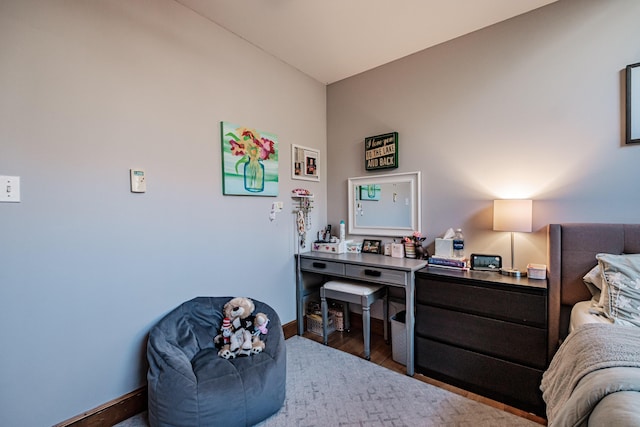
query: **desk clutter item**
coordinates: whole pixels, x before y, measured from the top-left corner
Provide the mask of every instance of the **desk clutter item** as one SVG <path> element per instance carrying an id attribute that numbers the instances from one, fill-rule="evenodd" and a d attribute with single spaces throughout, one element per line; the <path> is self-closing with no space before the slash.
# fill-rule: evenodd
<path id="1" fill-rule="evenodd" d="M 498 255 L 475 254 L 471 254 L 470 259 L 470 266 L 472 270 L 489 271 L 499 271 L 502 267 L 502 257 Z"/>
<path id="2" fill-rule="evenodd" d="M 405 256 L 408 258 L 416 258 L 416 254 L 415 245 L 413 242 L 405 242 L 404 244 Z"/>
<path id="3" fill-rule="evenodd" d="M 391 256 L 395 258 L 404 258 L 404 245 L 401 243 L 392 243 L 391 246 Z"/>
<path id="4" fill-rule="evenodd" d="M 331 235 L 332 227 L 329 223 L 323 230 L 318 231 L 317 240 L 312 243 L 312 251 L 339 254 L 346 253 L 348 244 L 354 241 L 344 239 L 344 222 L 342 221 L 339 228 L 342 238 L 340 239 Z"/>
<path id="5" fill-rule="evenodd" d="M 546 278 L 546 270 L 547 266 L 543 264 L 535 264 L 531 263 L 527 265 L 527 274 L 530 279 L 545 280 Z"/>
<path id="6" fill-rule="evenodd" d="M 449 228 L 445 233 L 442 238 L 435 238 L 435 254 L 428 258 L 429 267 L 446 268 L 465 271 L 469 269 L 468 260 L 463 256 L 464 252 L 464 237 L 461 229 L 457 229 L 454 233 L 453 229 Z"/>
<path id="7" fill-rule="evenodd" d="M 435 256 L 449 258 L 453 257 L 453 239 L 435 238 Z"/>
<path id="8" fill-rule="evenodd" d="M 428 260 L 429 267 L 446 268 L 461 270 L 465 271 L 469 269 L 468 267 L 468 263 L 466 259 L 450 258 L 435 256 L 431 256 Z"/>
<path id="9" fill-rule="evenodd" d="M 455 232 L 453 239 L 453 256 L 457 258 L 464 258 L 464 236 L 462 232 L 462 229 L 458 228 Z"/>
<path id="10" fill-rule="evenodd" d="M 362 242 L 358 242 L 348 241 L 346 243 L 346 252 L 349 253 L 361 253 L 362 246 Z"/>
<path id="11" fill-rule="evenodd" d="M 312 251 L 339 254 L 347 252 L 347 247 L 348 243 L 353 242 L 348 240 L 341 242 L 314 242 L 312 245 Z"/>

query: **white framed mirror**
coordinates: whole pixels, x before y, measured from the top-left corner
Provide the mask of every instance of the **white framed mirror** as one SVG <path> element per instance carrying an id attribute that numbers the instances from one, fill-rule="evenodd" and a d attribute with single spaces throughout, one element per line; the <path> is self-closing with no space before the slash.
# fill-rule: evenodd
<path id="1" fill-rule="evenodd" d="M 415 231 L 421 231 L 421 176 L 420 171 L 414 172 L 348 178 L 348 214 L 349 220 L 347 233 L 357 235 L 387 236 L 391 237 L 402 236 L 409 236 Z"/>

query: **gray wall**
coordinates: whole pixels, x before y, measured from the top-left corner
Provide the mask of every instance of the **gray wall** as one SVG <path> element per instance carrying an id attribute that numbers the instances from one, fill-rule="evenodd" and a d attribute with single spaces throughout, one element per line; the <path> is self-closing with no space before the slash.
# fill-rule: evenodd
<path id="1" fill-rule="evenodd" d="M 624 66 L 640 61 L 640 2 L 633 0 L 561 0 L 556 3 L 407 57 L 327 87 L 329 186 L 328 222 L 334 223 L 347 215 L 347 177 L 372 174 L 364 169 L 363 138 L 395 131 L 399 132 L 399 168 L 390 172 L 422 171 L 423 232 L 430 243 L 450 228 L 463 227 L 468 252 L 503 254 L 504 264 L 510 264 L 510 233 L 492 231 L 492 200 L 502 198 L 533 198 L 533 233 L 516 234 L 516 266 L 524 269 L 529 262 L 546 263 L 546 224 L 556 222 L 637 222 L 640 218 L 640 196 L 639 177 L 640 145 L 624 146 Z"/>
<path id="2" fill-rule="evenodd" d="M 148 330 L 161 316 L 180 303 L 199 295 L 227 296 L 246 295 L 270 303 L 286 323 L 295 319 L 294 242 L 290 192 L 295 187 L 311 188 L 320 207 L 326 203 L 326 184 L 290 180 L 290 145 L 294 143 L 326 151 L 326 87 L 170 0 L 49 1 L 0 0 L 0 174 L 21 176 L 22 203 L 0 203 L 0 426 L 50 426 L 125 394 L 146 383 L 144 355 Z M 280 144 L 280 194 L 277 198 L 222 196 L 219 122 L 224 119 L 277 134 Z M 128 173 L 133 166 L 146 168 L 148 182 L 146 194 L 130 194 Z M 269 221 L 270 205 L 278 199 L 286 205 L 274 222 Z M 325 222 L 324 209 L 313 209 L 315 223 Z"/>

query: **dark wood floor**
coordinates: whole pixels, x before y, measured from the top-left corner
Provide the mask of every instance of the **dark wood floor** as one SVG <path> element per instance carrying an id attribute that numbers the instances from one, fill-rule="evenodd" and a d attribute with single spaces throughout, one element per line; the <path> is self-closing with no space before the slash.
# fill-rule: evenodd
<path id="1" fill-rule="evenodd" d="M 535 415 L 467 391 L 458 388 L 427 377 L 420 374 L 415 374 L 414 378 L 429 384 L 439 387 L 468 398 L 533 421 L 543 425 L 547 424 L 545 419 Z M 363 342 L 361 324 L 355 315 L 354 317 L 351 332 L 334 332 L 329 336 L 328 345 L 339 350 L 344 351 L 359 357 L 363 357 Z M 374 330 L 371 337 L 371 361 L 379 365 L 405 375 L 407 367 L 392 360 L 392 354 L 391 345 L 386 343 L 381 333 L 378 333 Z M 322 337 L 308 331 L 303 336 L 322 343 Z"/>

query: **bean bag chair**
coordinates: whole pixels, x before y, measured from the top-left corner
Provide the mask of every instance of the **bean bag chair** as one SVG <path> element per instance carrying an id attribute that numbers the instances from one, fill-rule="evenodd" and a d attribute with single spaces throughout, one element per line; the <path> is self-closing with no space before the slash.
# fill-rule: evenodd
<path id="1" fill-rule="evenodd" d="M 151 427 L 170 426 L 188 427 L 237 426 L 251 426 L 271 416 L 282 407 L 285 397 L 286 369 L 286 352 L 281 322 L 275 311 L 267 304 L 254 300 L 255 308 L 254 314 L 262 311 L 269 317 L 268 334 L 262 338 L 267 347 L 260 353 L 228 360 L 218 356 L 213 339 L 219 332 L 223 317 L 223 305 L 234 297 L 199 297 L 184 303 L 166 315 L 150 332 L 147 346 L 148 372 L 148 414 Z"/>

